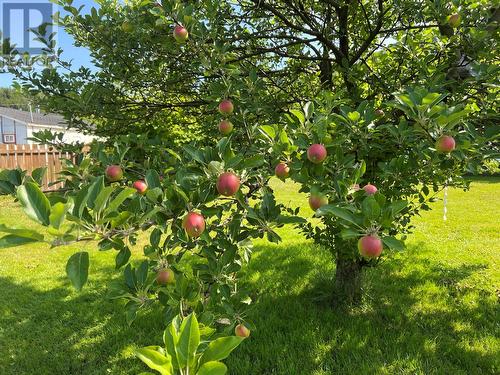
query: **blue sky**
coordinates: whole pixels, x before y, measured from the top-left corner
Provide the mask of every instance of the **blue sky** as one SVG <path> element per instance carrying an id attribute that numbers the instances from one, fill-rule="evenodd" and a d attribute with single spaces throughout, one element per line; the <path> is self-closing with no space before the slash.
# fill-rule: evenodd
<path id="1" fill-rule="evenodd" d="M 68 34 L 66 34 L 62 28 L 57 28 L 57 40 L 59 47 L 63 49 L 63 53 L 62 56 L 64 60 L 73 60 L 73 65 L 76 67 L 81 65 L 90 67 L 92 66 L 89 54 L 87 50 L 83 48 L 73 46 L 72 39 Z M 92 6 L 96 7 L 97 5 L 93 0 L 74 0 L 73 5 L 74 7 L 85 6 L 83 12 L 88 12 Z M 0 74 L 0 87 L 9 87 L 12 83 L 13 76 L 9 74 Z M 0 0 L 0 4 L 6 2 L 6 0 Z M 27 2 L 26 0 L 18 2 Z M 10 2 L 17 2 L 16 0 L 12 1 Z"/>

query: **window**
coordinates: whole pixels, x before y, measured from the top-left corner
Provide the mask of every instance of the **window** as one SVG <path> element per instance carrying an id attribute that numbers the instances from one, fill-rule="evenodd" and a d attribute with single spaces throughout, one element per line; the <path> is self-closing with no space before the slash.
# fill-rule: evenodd
<path id="1" fill-rule="evenodd" d="M 3 143 L 8 144 L 15 144 L 16 142 L 16 138 L 15 134 L 3 134 Z"/>

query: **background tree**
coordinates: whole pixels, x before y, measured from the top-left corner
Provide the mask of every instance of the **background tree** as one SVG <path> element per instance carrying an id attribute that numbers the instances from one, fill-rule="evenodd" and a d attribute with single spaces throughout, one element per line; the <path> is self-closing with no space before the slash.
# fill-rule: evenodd
<path id="1" fill-rule="evenodd" d="M 0 106 L 18 109 L 28 111 L 30 106 L 30 101 L 29 96 L 25 95 L 18 91 L 11 88 L 0 88 Z"/>

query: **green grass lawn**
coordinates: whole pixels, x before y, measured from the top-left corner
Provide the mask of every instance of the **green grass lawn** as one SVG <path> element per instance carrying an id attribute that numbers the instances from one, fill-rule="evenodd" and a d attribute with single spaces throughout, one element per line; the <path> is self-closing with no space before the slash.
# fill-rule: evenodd
<path id="1" fill-rule="evenodd" d="M 476 179 L 470 192 L 451 190 L 449 194 L 448 221 L 442 220 L 442 202 L 434 203 L 434 212 L 427 212 L 415 220 L 416 231 L 408 240 L 406 252 L 386 254 L 379 267 L 366 271 L 366 298 L 362 306 L 348 313 L 336 312 L 316 297 L 330 289 L 334 268 L 328 252 L 307 242 L 292 228 L 282 229 L 283 243 L 276 245 L 258 241 L 252 261 L 243 278 L 245 286 L 255 291 L 257 300 L 249 314 L 258 327 L 226 362 L 232 374 L 479 374 L 498 374 L 500 370 L 500 215 L 500 178 Z M 89 283 L 81 293 L 74 292 L 65 276 L 65 262 L 73 252 L 81 250 L 80 246 L 53 249 L 31 245 L 0 251 L 0 374 L 133 374 L 146 370 L 130 353 L 134 345 L 160 344 L 163 325 L 159 311 L 143 315 L 129 329 L 119 302 L 104 300 L 107 282 L 122 275 L 114 271 L 114 254 L 91 249 L 91 270 Z M 21 226 L 31 225 L 16 204 L 0 196 L 0 223 Z M 281 201 L 304 206 L 307 200 L 295 192 L 294 185 L 275 182 Z"/>

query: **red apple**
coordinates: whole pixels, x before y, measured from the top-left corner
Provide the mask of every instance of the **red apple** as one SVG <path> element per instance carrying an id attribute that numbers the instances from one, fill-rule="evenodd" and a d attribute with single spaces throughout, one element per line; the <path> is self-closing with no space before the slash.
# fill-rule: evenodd
<path id="1" fill-rule="evenodd" d="M 378 190 L 377 187 L 369 183 L 363 187 L 364 192 L 365 190 L 366 195 L 374 195 L 377 191 Z"/>
<path id="2" fill-rule="evenodd" d="M 216 186 L 218 191 L 221 195 L 228 196 L 232 196 L 239 190 L 240 186 L 240 180 L 238 176 L 231 172 L 226 172 L 221 174 L 218 178 Z"/>
<path id="3" fill-rule="evenodd" d="M 315 211 L 321 207 L 327 204 L 328 204 L 328 198 L 325 196 L 321 194 L 312 194 L 309 198 L 309 204 L 312 210 Z"/>
<path id="4" fill-rule="evenodd" d="M 176 25 L 173 32 L 173 35 L 176 41 L 180 43 L 185 42 L 188 38 L 188 32 L 186 28 L 184 26 L 180 25 Z"/>
<path id="5" fill-rule="evenodd" d="M 360 255 L 367 258 L 374 258 L 378 257 L 382 253 L 383 247 L 382 242 L 378 236 L 374 235 L 366 235 L 358 240 L 358 250 Z"/>
<path id="6" fill-rule="evenodd" d="M 105 173 L 106 177 L 110 182 L 114 182 L 119 181 L 123 178 L 123 172 L 120 166 L 116 165 L 111 165 L 106 168 Z"/>
<path id="7" fill-rule="evenodd" d="M 460 14 L 456 13 L 454 14 L 453 14 L 448 17 L 448 21 L 449 25 L 453 28 L 457 28 L 460 24 L 461 22 L 461 18 Z"/>
<path id="8" fill-rule="evenodd" d="M 136 189 L 138 194 L 143 195 L 145 194 L 148 188 L 148 187 L 145 181 L 143 180 L 138 180 L 134 182 L 132 186 Z"/>
<path id="9" fill-rule="evenodd" d="M 228 135 L 232 132 L 233 128 L 233 124 L 230 121 L 226 120 L 222 120 L 219 125 L 219 132 L 224 135 Z"/>
<path id="10" fill-rule="evenodd" d="M 175 276 L 174 272 L 170 269 L 169 268 L 165 268 L 158 271 L 157 275 L 156 280 L 159 285 L 165 285 L 170 284 L 175 282 Z"/>
<path id="11" fill-rule="evenodd" d="M 234 110 L 234 106 L 231 100 L 227 99 L 221 101 L 218 107 L 220 113 L 223 114 L 232 114 Z"/>
<path id="12" fill-rule="evenodd" d="M 435 147 L 438 152 L 447 153 L 449 153 L 455 149 L 455 141 L 453 137 L 445 135 L 442 135 L 436 142 Z"/>
<path id="13" fill-rule="evenodd" d="M 310 161 L 316 164 L 320 164 L 321 163 L 326 159 L 327 155 L 327 151 L 325 147 L 321 144 L 313 144 L 308 148 L 307 152 L 307 156 Z"/>
<path id="14" fill-rule="evenodd" d="M 187 234 L 191 237 L 196 238 L 202 234 L 205 229 L 205 222 L 204 218 L 201 214 L 194 212 L 189 212 L 183 220 L 182 225 Z"/>
<path id="15" fill-rule="evenodd" d="M 250 335 L 250 331 L 247 327 L 242 324 L 238 324 L 235 328 L 235 335 L 239 337 L 246 338 L 248 338 Z"/>
<path id="16" fill-rule="evenodd" d="M 275 175 L 279 178 L 283 180 L 289 177 L 289 173 L 290 169 L 286 163 L 282 162 L 281 162 L 275 166 Z"/>

